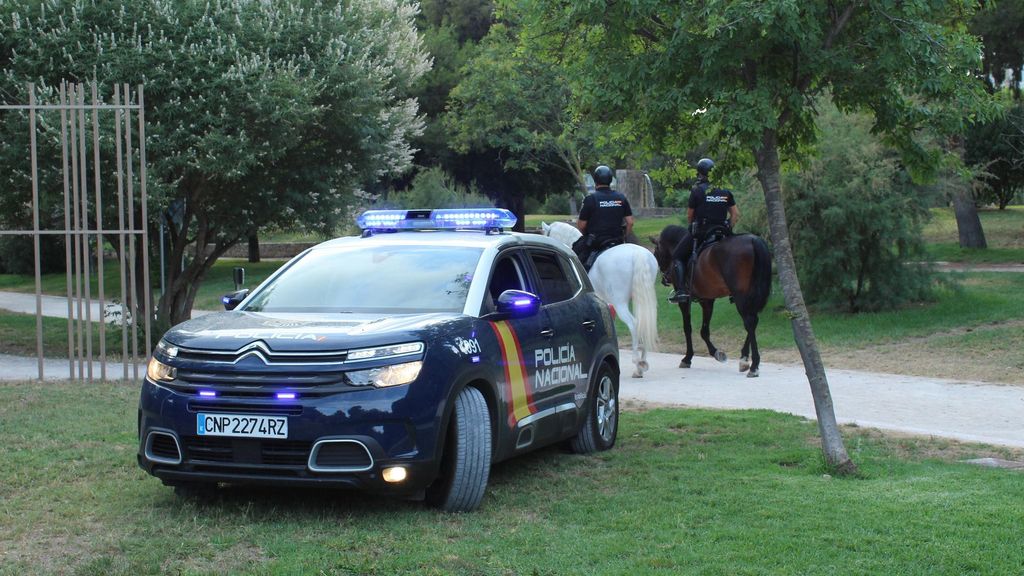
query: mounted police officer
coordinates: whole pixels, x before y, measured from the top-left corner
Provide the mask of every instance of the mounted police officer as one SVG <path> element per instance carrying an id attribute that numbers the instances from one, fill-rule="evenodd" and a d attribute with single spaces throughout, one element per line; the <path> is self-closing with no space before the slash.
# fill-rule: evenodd
<path id="1" fill-rule="evenodd" d="M 595 185 L 595 192 L 584 199 L 577 221 L 577 228 L 584 234 L 573 248 L 588 271 L 599 254 L 604 250 L 623 243 L 626 236 L 631 232 L 634 221 L 630 204 L 626 196 L 610 188 L 614 173 L 608 166 L 601 165 L 596 168 L 593 174 Z"/>
<path id="2" fill-rule="evenodd" d="M 731 191 L 713 187 L 709 180 L 709 175 L 715 164 L 710 158 L 703 158 L 697 164 L 697 181 L 693 187 L 688 201 L 687 218 L 689 225 L 688 231 L 673 252 L 673 269 L 676 291 L 669 297 L 669 301 L 675 303 L 687 303 L 690 298 L 686 272 L 688 260 L 696 247 L 703 243 L 708 233 L 717 228 L 729 234 L 739 218 L 739 212 Z"/>

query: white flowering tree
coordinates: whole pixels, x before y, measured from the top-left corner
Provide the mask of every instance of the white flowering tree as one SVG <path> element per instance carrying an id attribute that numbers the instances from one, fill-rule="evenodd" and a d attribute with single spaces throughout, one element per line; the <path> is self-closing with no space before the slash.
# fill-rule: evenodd
<path id="1" fill-rule="evenodd" d="M 417 3 L 404 0 L 348 0 L 342 1 L 260 0 L 137 0 L 121 2 L 9 0 L 0 4 L 0 93 L 5 101 L 24 101 L 25 82 L 36 82 L 43 93 L 53 93 L 61 81 L 97 82 L 108 101 L 114 83 L 142 84 L 145 88 L 151 227 L 163 216 L 170 231 L 167 291 L 157 305 L 160 319 L 173 325 L 189 317 L 198 286 L 217 258 L 253 231 L 270 226 L 331 231 L 359 191 L 405 171 L 412 161 L 410 139 L 423 131 L 416 100 L 409 97 L 412 84 L 431 66 L 414 25 Z M 179 217 L 166 219 L 164 207 L 178 207 Z"/>

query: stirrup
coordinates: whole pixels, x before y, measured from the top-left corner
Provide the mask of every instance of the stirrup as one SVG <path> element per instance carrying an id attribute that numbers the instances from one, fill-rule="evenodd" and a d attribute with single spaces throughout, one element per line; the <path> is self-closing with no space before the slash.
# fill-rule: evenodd
<path id="1" fill-rule="evenodd" d="M 670 303 L 684 304 L 690 300 L 690 295 L 685 292 L 681 290 L 677 290 L 667 298 Z"/>

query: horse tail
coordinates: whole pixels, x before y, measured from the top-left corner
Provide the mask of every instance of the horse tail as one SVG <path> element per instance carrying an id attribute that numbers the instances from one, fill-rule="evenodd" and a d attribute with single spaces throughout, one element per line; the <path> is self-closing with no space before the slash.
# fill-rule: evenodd
<path id="1" fill-rule="evenodd" d="M 636 319 L 637 341 L 639 346 L 648 351 L 656 351 L 658 344 L 657 317 L 657 298 L 655 290 L 656 277 L 659 269 L 657 261 L 650 251 L 642 247 L 634 251 L 633 264 L 633 270 L 631 291 L 632 295 L 633 314 Z"/>
<path id="2" fill-rule="evenodd" d="M 754 255 L 754 263 L 751 296 L 748 301 L 751 311 L 758 313 L 762 311 L 766 305 L 771 292 L 772 278 L 772 259 L 766 243 L 761 237 L 752 234 L 751 239 Z"/>

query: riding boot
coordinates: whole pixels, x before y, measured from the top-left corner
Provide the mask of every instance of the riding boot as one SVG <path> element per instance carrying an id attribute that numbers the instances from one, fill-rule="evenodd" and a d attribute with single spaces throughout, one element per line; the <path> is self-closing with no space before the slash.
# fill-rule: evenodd
<path id="1" fill-rule="evenodd" d="M 677 289 L 670 295 L 668 299 L 671 303 L 684 304 L 688 302 L 690 298 L 687 289 L 685 274 L 686 268 L 686 264 L 680 260 L 676 260 L 673 265 L 673 275 Z"/>

